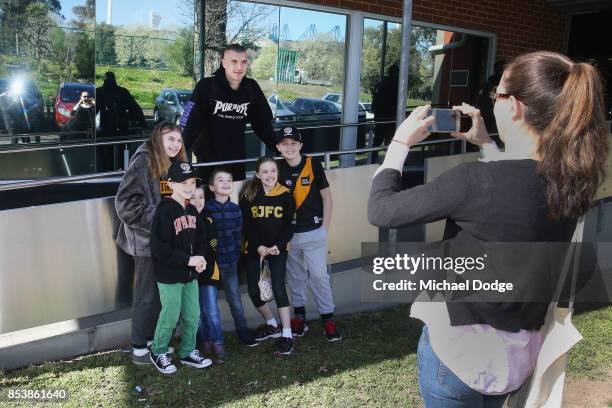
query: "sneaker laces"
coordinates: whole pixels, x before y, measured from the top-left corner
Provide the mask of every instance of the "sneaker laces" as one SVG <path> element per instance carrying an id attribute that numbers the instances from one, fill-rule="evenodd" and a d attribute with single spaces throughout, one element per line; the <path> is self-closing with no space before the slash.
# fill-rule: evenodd
<path id="1" fill-rule="evenodd" d="M 195 349 L 190 353 L 190 357 L 194 360 L 199 362 L 204 359 L 199 355 L 199 350 Z"/>
<path id="2" fill-rule="evenodd" d="M 165 367 L 170 365 L 171 363 L 169 357 L 166 353 L 163 353 L 159 355 L 158 358 L 163 366 Z"/>

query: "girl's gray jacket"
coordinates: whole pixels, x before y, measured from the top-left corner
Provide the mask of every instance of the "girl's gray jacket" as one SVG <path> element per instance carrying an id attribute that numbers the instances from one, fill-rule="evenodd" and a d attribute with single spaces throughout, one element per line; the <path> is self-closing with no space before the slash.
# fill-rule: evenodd
<path id="1" fill-rule="evenodd" d="M 116 238 L 117 245 L 127 253 L 133 256 L 142 257 L 151 257 L 149 241 L 153 217 L 157 206 L 161 200 L 160 189 L 160 180 L 153 180 L 149 171 L 149 154 L 144 142 L 137 150 L 131 159 L 127 170 L 119 186 L 115 199 L 115 207 L 120 223 Z"/>

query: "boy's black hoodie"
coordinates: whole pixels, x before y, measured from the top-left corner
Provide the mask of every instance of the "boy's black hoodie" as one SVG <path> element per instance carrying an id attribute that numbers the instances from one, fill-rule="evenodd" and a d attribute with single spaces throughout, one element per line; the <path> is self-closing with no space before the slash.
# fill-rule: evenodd
<path id="1" fill-rule="evenodd" d="M 275 136 L 272 124 L 273 116 L 267 100 L 256 81 L 250 78 L 244 77 L 237 91 L 230 87 L 223 68 L 219 68 L 212 76 L 200 80 L 194 89 L 190 102 L 186 105 L 181 119 L 182 133 L 185 144 L 188 149 L 192 148 L 199 161 L 208 162 L 245 159 L 245 128 L 248 121 L 259 138 L 271 149 L 275 152 Z"/>
<path id="2" fill-rule="evenodd" d="M 207 232 L 206 227 L 194 206 L 189 204 L 184 208 L 173 199 L 168 197 L 161 200 L 154 215 L 150 243 L 155 275 L 158 282 L 167 284 L 182 283 L 188 283 L 198 278 L 198 272 L 192 267 L 188 266 L 190 257 L 197 255 L 207 257 Z"/>
<path id="3" fill-rule="evenodd" d="M 295 202 L 289 190 L 278 183 L 268 194 L 261 190 L 257 193 L 252 202 L 243 196 L 240 201 L 240 206 L 242 210 L 247 244 L 246 249 L 247 256 L 259 256 L 256 249 L 261 245 L 268 247 L 277 246 L 280 251 L 286 252 L 288 243 L 294 234 L 295 224 Z"/>

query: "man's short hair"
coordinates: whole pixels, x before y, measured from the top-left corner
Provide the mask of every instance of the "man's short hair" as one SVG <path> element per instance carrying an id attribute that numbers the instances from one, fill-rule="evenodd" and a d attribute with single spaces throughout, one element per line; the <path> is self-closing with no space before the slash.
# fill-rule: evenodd
<path id="1" fill-rule="evenodd" d="M 224 167 L 218 167 L 213 170 L 214 171 L 210 174 L 208 182 L 210 186 L 214 185 L 214 181 L 216 177 L 219 173 L 224 173 L 229 174 L 233 182 L 233 176 L 231 171 Z"/>
<path id="2" fill-rule="evenodd" d="M 227 45 L 223 51 L 222 56 L 224 57 L 226 52 L 229 51 L 233 51 L 239 53 L 245 53 L 248 51 L 242 45 L 235 43 L 233 44 Z"/>

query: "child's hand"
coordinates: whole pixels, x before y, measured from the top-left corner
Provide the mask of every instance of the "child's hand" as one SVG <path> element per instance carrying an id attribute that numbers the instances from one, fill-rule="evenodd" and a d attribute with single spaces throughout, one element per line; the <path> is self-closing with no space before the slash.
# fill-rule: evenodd
<path id="1" fill-rule="evenodd" d="M 203 256 L 199 256 L 195 255 L 197 256 L 192 256 L 190 257 L 188 265 L 196 268 L 196 271 L 198 267 L 203 268 L 205 268 L 206 262 Z"/>
<path id="2" fill-rule="evenodd" d="M 277 245 L 272 246 L 274 247 L 269 248 L 269 254 L 272 255 L 278 255 L 280 254 L 280 250 L 278 249 Z"/>
<path id="3" fill-rule="evenodd" d="M 262 245 L 258 247 L 257 251 L 260 256 L 260 257 L 264 257 L 268 255 L 269 253 L 269 248 L 266 247 Z"/>
<path id="4" fill-rule="evenodd" d="M 206 267 L 206 262 L 204 262 L 204 265 L 199 265 L 195 267 L 196 272 L 201 273 L 204 271 L 205 271 Z"/>

